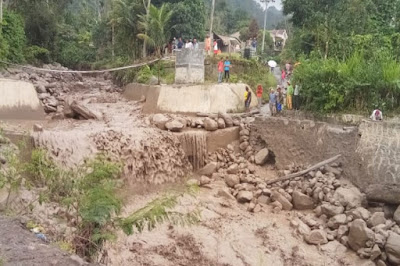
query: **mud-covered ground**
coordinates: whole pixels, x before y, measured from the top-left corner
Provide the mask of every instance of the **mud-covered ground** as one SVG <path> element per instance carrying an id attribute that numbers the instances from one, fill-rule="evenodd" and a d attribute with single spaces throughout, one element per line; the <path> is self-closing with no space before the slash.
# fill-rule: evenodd
<path id="1" fill-rule="evenodd" d="M 0 215 L 0 265 L 21 266 L 48 266 L 52 265 L 63 266 L 70 266 L 89 265 L 77 256 L 72 256 L 66 252 L 61 251 L 60 249 L 51 244 L 47 243 L 36 237 L 33 233 L 28 231 L 17 219 L 7 217 Z"/>

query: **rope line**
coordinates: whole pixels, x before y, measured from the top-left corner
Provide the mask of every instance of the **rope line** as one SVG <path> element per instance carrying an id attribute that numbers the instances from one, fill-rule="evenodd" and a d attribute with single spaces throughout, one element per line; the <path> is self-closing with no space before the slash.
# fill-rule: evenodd
<path id="1" fill-rule="evenodd" d="M 127 66 L 108 69 L 102 70 L 81 71 L 69 70 L 59 70 L 47 69 L 21 65 L 4 61 L 0 60 L 0 63 L 3 63 L 9 65 L 16 66 L 21 68 L 28 69 L 35 71 L 49 72 L 58 73 L 79 73 L 83 74 L 100 73 L 113 72 L 126 69 L 135 68 L 154 63 L 161 60 L 166 60 L 170 58 L 163 58 L 161 59 L 156 59 L 146 62 Z"/>

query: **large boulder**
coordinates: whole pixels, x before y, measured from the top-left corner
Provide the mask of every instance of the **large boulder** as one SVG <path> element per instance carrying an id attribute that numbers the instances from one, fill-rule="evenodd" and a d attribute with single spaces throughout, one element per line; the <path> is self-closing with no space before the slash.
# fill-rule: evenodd
<path id="1" fill-rule="evenodd" d="M 169 118 L 162 114 L 155 114 L 152 119 L 153 123 L 159 128 L 164 130 L 165 128 L 166 130 L 165 126 L 166 124 L 169 120 Z"/>
<path id="2" fill-rule="evenodd" d="M 349 230 L 348 241 L 349 246 L 355 251 L 357 251 L 361 248 L 364 248 L 367 241 L 375 239 L 374 238 L 374 232 L 370 229 L 368 228 L 366 223 L 365 221 L 360 219 L 355 219 L 352 223 Z"/>
<path id="3" fill-rule="evenodd" d="M 292 210 L 293 206 L 288 199 L 287 199 L 280 193 L 276 191 L 273 191 L 271 195 L 271 199 L 275 201 L 278 201 L 281 205 L 282 203 L 282 209 L 287 211 Z"/>
<path id="4" fill-rule="evenodd" d="M 243 191 L 245 190 L 238 192 L 237 198 L 238 202 L 243 203 L 250 202 L 253 198 L 253 193 L 249 191 Z"/>
<path id="5" fill-rule="evenodd" d="M 224 179 L 225 179 L 225 181 L 228 186 L 233 188 L 234 187 L 240 183 L 240 178 L 236 175 L 228 174 L 230 175 L 226 175 Z"/>
<path id="6" fill-rule="evenodd" d="M 400 184 L 392 183 L 394 184 L 375 184 L 368 186 L 365 192 L 367 197 L 368 201 L 377 202 L 381 202 L 389 204 L 398 205 L 400 204 Z"/>
<path id="7" fill-rule="evenodd" d="M 342 187 L 340 187 L 335 191 L 334 196 L 335 201 L 339 201 L 341 205 L 346 206 L 347 206 L 348 209 L 351 208 L 361 207 L 363 200 L 363 196 L 361 192 L 355 187 L 348 188 Z"/>
<path id="8" fill-rule="evenodd" d="M 178 132 L 182 131 L 183 127 L 184 129 L 184 123 L 183 125 L 180 121 L 176 120 L 172 120 L 174 121 L 167 122 L 165 125 L 166 129 L 173 132 Z"/>
<path id="9" fill-rule="evenodd" d="M 262 165 L 266 163 L 268 159 L 269 154 L 269 150 L 266 148 L 265 148 L 261 150 L 255 155 L 255 163 L 258 165 Z"/>
<path id="10" fill-rule="evenodd" d="M 385 247 L 385 250 L 387 254 L 388 258 L 389 261 L 395 265 L 400 265 L 400 235 L 399 235 L 395 233 L 390 233 L 389 239 L 388 237 Z"/>
<path id="11" fill-rule="evenodd" d="M 232 127 L 233 125 L 233 121 L 232 117 L 228 114 L 224 113 L 219 113 L 219 117 L 223 119 L 225 123 L 226 127 Z"/>
<path id="12" fill-rule="evenodd" d="M 328 243 L 328 241 L 326 233 L 324 230 L 318 229 L 319 230 L 315 230 L 311 231 L 309 235 L 305 237 L 306 242 L 310 244 L 317 245 L 322 245 Z"/>
<path id="13" fill-rule="evenodd" d="M 219 129 L 223 129 L 227 127 L 226 126 L 224 119 L 220 118 L 218 118 L 217 123 L 218 123 L 218 127 Z"/>
<path id="14" fill-rule="evenodd" d="M 214 162 L 212 162 L 208 164 L 201 169 L 199 170 L 199 174 L 201 175 L 210 176 L 217 171 L 218 165 L 218 163 Z"/>
<path id="15" fill-rule="evenodd" d="M 292 195 L 292 200 L 294 208 L 298 210 L 302 210 L 313 209 L 314 205 L 312 198 L 298 191 L 294 191 Z"/>
<path id="16" fill-rule="evenodd" d="M 218 128 L 218 123 L 214 120 L 210 118 L 209 119 L 208 117 L 204 119 L 204 128 L 208 131 L 216 131 Z"/>
<path id="17" fill-rule="evenodd" d="M 395 212 L 393 216 L 393 220 L 399 225 L 400 225 L 400 205 L 399 205 Z"/>

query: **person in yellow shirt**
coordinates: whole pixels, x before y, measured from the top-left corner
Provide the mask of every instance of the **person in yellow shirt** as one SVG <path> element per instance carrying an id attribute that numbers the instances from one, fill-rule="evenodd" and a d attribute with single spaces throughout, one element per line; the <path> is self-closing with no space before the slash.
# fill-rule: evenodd
<path id="1" fill-rule="evenodd" d="M 246 86 L 246 90 L 244 94 L 245 104 L 245 108 L 246 112 L 249 112 L 250 111 L 251 97 L 252 95 L 249 89 L 250 88 Z"/>

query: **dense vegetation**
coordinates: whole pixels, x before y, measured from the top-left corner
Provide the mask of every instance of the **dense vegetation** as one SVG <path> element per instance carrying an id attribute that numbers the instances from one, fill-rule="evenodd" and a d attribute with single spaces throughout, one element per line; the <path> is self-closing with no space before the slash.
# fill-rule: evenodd
<path id="1" fill-rule="evenodd" d="M 347 110 L 365 112 L 377 107 L 385 111 L 392 111 L 398 109 L 400 105 L 400 75 L 399 62 L 400 26 L 399 22 L 400 10 L 400 1 L 365 0 L 367 1 L 353 0 L 319 1 L 311 0 L 298 1 L 294 0 L 284 0 L 284 11 L 292 16 L 292 22 L 295 28 L 289 44 L 282 55 L 283 62 L 298 60 L 302 63 L 297 67 L 294 73 L 294 80 L 302 84 L 302 93 L 306 109 L 320 112 L 343 111 Z"/>
<path id="2" fill-rule="evenodd" d="M 163 42 L 168 41 L 175 37 L 204 39 L 209 27 L 210 0 L 52 0 L 39 0 L 35 1 L 21 0 L 10 1 L 2 0 L 4 8 L 2 26 L 0 32 L 0 58 L 12 62 L 45 63 L 54 61 L 71 68 L 90 68 L 95 63 L 99 65 L 112 62 L 116 65 L 121 65 L 154 53 L 161 48 L 143 36 L 154 34 L 154 30 L 150 33 L 154 24 L 154 11 L 164 5 L 164 14 L 171 12 L 167 22 L 163 22 L 163 34 L 157 34 Z M 224 34 L 230 34 L 248 28 L 252 17 L 258 19 L 258 24 L 262 23 L 263 13 L 259 5 L 252 0 L 238 1 L 216 0 L 215 31 Z M 276 15 L 276 19 L 282 18 Z"/>

